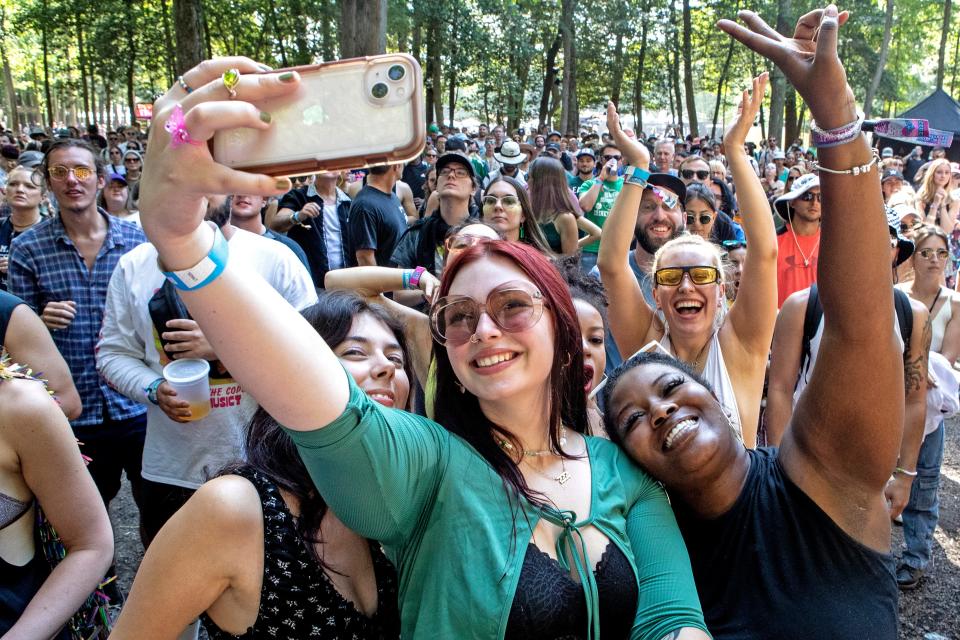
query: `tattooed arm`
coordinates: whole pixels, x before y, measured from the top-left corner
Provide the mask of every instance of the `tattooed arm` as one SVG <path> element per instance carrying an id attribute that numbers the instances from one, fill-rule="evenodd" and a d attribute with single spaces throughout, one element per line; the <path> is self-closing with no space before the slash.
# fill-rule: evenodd
<path id="1" fill-rule="evenodd" d="M 932 329 L 928 311 L 923 304 L 911 298 L 914 328 L 922 327 L 922 331 L 913 330 L 910 342 L 904 349 L 905 406 L 903 431 L 897 467 L 912 472 L 916 470 L 917 459 L 922 442 L 926 415 L 927 364 L 932 336 Z M 894 472 L 884 492 L 890 506 L 891 519 L 897 517 L 904 509 L 909 499 L 913 477 L 902 472 Z"/>

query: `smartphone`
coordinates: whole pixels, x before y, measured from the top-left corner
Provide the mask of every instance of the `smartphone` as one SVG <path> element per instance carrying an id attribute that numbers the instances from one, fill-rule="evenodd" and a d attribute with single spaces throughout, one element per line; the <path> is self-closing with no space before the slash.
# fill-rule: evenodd
<path id="1" fill-rule="evenodd" d="M 387 54 L 290 68 L 301 75 L 300 87 L 292 94 L 258 103 L 257 107 L 271 115 L 271 127 L 266 130 L 239 128 L 217 132 L 212 141 L 212 154 L 216 161 L 234 169 L 283 176 L 349 169 L 412 159 L 422 152 L 426 135 L 422 72 L 416 59 L 406 54 Z"/>

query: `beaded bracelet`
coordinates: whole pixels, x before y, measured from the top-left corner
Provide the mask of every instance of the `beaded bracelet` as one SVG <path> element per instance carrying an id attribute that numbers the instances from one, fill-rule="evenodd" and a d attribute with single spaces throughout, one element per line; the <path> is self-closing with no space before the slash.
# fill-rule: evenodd
<path id="1" fill-rule="evenodd" d="M 844 170 L 836 170 L 824 167 L 818 162 L 812 163 L 814 171 L 818 171 L 838 175 L 850 175 L 857 176 L 866 173 L 875 165 L 879 165 L 880 159 L 877 150 L 873 148 L 873 156 L 870 162 Z"/>
<path id="2" fill-rule="evenodd" d="M 864 120 L 864 116 L 861 112 L 855 121 L 834 129 L 824 130 L 817 127 L 815 122 L 811 122 L 811 141 L 813 145 L 818 148 L 825 148 L 837 146 L 847 143 L 857 138 L 861 131 Z"/>

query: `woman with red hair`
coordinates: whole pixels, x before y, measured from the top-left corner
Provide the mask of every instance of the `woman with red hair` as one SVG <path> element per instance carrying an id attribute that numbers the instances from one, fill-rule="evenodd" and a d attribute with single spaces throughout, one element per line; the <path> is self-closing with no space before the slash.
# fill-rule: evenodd
<path id="1" fill-rule="evenodd" d="M 685 549 L 663 489 L 610 442 L 584 435 L 586 423 L 581 332 L 566 285 L 550 262 L 532 247 L 503 241 L 482 242 L 463 251 L 446 269 L 430 317 L 437 363 L 436 422 L 373 402 L 353 383 L 327 345 L 281 297 L 227 256 L 215 229 L 203 223 L 203 194 L 219 191 L 273 195 L 290 188 L 287 180 L 232 171 L 214 162 L 206 145 L 172 144 L 164 126 L 154 126 L 141 197 L 142 221 L 167 270 L 178 271 L 215 261 L 219 266 L 181 296 L 225 365 L 291 435 L 321 495 L 349 529 L 380 542 L 399 573 L 402 638 L 549 638 L 571 635 L 587 638 L 707 638 Z M 260 69 L 250 60 L 234 58 L 208 61 L 184 74 L 184 83 L 197 89 L 187 97 L 179 83 L 155 104 L 156 117 L 178 127 L 180 107 L 191 136 L 206 140 L 217 129 L 270 126 L 249 103 L 289 93 L 300 84 L 296 73 L 254 75 Z M 234 67 L 242 72 L 234 101 L 224 102 L 221 74 Z"/>

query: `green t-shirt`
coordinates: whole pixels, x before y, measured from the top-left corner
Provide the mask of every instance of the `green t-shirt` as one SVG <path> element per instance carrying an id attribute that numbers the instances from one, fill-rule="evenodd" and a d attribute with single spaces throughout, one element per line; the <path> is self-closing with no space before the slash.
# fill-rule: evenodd
<path id="1" fill-rule="evenodd" d="M 325 428 L 304 432 L 288 430 L 322 496 L 342 521 L 360 535 L 380 541 L 398 571 L 402 638 L 503 638 L 526 549 L 541 516 L 564 526 L 571 534 L 564 539 L 578 539 L 573 530 L 592 524 L 626 555 L 638 579 L 639 595 L 631 638 L 656 640 L 681 627 L 705 628 L 687 552 L 664 490 L 610 441 L 586 436 L 593 482 L 590 514 L 584 519 L 575 514 L 543 513 L 525 500 L 509 501 L 500 475 L 467 443 L 431 420 L 403 411 L 385 408 L 368 398 L 349 377 L 350 398 L 342 415 Z"/>
<path id="2" fill-rule="evenodd" d="M 604 182 L 593 208 L 584 212 L 587 219 L 602 228 L 609 213 L 623 185 L 623 178 L 619 177 L 614 181 L 608 181 Z M 579 199 L 590 190 L 599 178 L 584 181 L 577 193 Z M 583 252 L 598 253 L 601 242 L 597 241 L 583 248 Z"/>

